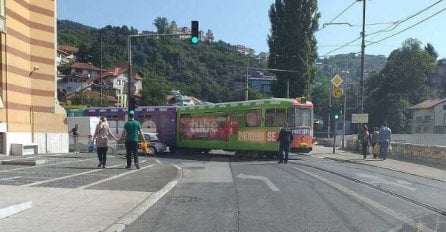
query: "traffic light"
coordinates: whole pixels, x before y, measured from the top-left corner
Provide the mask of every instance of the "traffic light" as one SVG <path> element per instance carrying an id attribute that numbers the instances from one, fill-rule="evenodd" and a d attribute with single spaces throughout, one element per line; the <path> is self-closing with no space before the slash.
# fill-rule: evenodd
<path id="1" fill-rule="evenodd" d="M 198 44 L 199 42 L 199 21 L 191 21 L 191 43 L 194 44 Z"/>
<path id="2" fill-rule="evenodd" d="M 333 118 L 335 121 L 339 120 L 343 112 L 341 111 L 343 110 L 334 109 L 332 112 Z"/>
<path id="3" fill-rule="evenodd" d="M 132 109 L 134 111 L 137 106 L 136 99 L 134 96 L 131 96 L 129 99 L 129 105 L 128 109 L 129 107 L 129 113 Z"/>

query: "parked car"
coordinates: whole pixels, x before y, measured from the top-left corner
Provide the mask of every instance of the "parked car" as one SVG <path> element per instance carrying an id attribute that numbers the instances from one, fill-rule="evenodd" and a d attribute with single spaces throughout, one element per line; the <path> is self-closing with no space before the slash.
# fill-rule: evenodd
<path id="1" fill-rule="evenodd" d="M 166 151 L 166 147 L 168 147 L 158 139 L 158 137 L 157 133 L 144 133 L 144 137 L 145 139 L 149 144 L 149 154 L 151 154 L 155 155 Z M 141 148 L 142 141 L 140 141 L 139 144 L 139 151 L 142 152 L 142 146 Z"/>

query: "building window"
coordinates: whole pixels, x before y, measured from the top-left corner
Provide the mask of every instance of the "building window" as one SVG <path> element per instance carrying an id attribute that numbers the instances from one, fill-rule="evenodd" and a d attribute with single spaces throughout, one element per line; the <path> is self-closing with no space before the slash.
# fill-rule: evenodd
<path id="1" fill-rule="evenodd" d="M 443 105 L 443 110 L 446 110 L 446 105 Z"/>
<path id="2" fill-rule="evenodd" d="M 417 116 L 416 119 L 418 121 L 422 121 L 422 116 Z"/>
<path id="3" fill-rule="evenodd" d="M 416 133 L 420 133 L 421 132 L 421 128 L 420 127 L 416 127 L 415 130 Z"/>
<path id="4" fill-rule="evenodd" d="M 429 131 L 429 127 L 424 127 L 424 132 L 428 132 Z"/>
<path id="5" fill-rule="evenodd" d="M 430 116 L 425 116 L 425 121 L 431 121 L 432 119 L 433 118 L 429 115 Z"/>

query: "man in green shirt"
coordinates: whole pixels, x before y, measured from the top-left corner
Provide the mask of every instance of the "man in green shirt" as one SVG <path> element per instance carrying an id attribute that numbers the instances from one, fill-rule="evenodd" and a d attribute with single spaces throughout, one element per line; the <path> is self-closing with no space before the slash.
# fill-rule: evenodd
<path id="1" fill-rule="evenodd" d="M 129 113 L 129 118 L 128 122 L 126 122 L 124 126 L 124 130 L 121 136 L 121 140 L 125 137 L 126 156 L 127 160 L 127 164 L 126 168 L 130 170 L 131 164 L 131 160 L 133 154 L 135 166 L 137 169 L 141 169 L 140 168 L 138 161 L 138 147 L 139 135 L 141 134 L 143 141 L 146 142 L 144 137 L 143 134 L 140 123 L 138 121 L 134 120 L 135 112 L 131 110 Z"/>

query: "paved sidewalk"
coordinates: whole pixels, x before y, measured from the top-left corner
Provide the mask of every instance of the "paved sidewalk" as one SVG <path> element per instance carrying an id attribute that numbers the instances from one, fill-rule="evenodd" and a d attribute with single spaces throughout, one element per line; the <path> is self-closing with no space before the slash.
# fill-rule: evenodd
<path id="1" fill-rule="evenodd" d="M 7 202 L 21 202 L 32 201 L 32 207 L 18 214 L 13 215 L 7 218 L 0 220 L 0 230 L 9 232 L 53 231 L 102 231 L 109 225 L 113 224 L 118 218 L 123 216 L 152 194 L 147 192 L 94 190 L 86 189 L 81 190 L 73 189 L 50 188 L 34 187 L 0 186 L 0 198 Z"/>
<path id="2" fill-rule="evenodd" d="M 332 147 L 316 146 L 313 151 L 309 154 L 315 157 L 340 161 L 356 163 L 373 166 L 409 174 L 414 175 L 446 182 L 446 170 L 431 167 L 419 164 L 392 159 L 392 156 L 385 160 L 373 159 L 371 155 L 370 155 L 364 160 L 362 155 L 345 150 L 337 148 L 334 155 L 332 152 Z"/>

